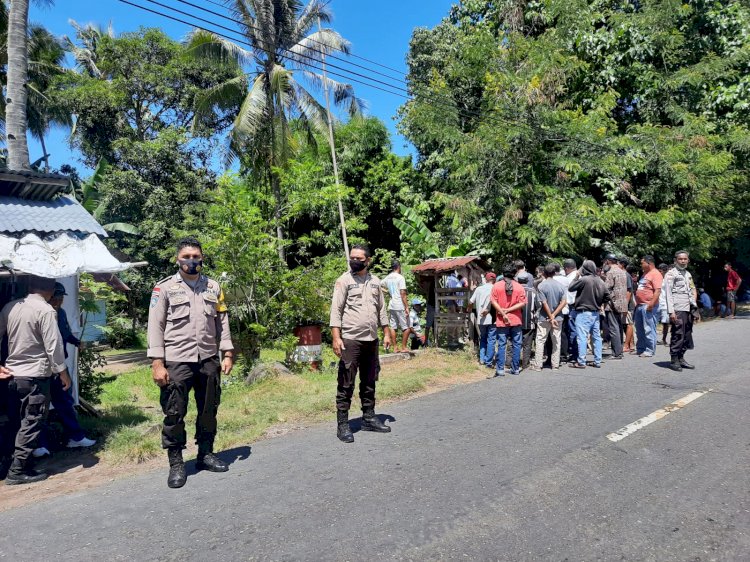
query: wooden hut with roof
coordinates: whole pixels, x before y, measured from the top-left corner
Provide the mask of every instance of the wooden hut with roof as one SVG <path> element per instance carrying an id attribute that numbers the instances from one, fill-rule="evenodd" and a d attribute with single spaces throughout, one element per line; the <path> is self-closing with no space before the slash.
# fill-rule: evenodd
<path id="1" fill-rule="evenodd" d="M 471 294 L 483 281 L 483 274 L 490 270 L 489 263 L 477 256 L 464 256 L 460 257 L 429 259 L 411 269 L 417 279 L 422 292 L 427 298 L 428 327 L 431 331 L 431 339 L 437 346 L 441 345 L 442 337 L 446 347 L 459 347 L 461 337 L 472 334 L 470 313 L 466 312 Z M 467 282 L 467 286 L 462 288 L 447 288 L 447 279 L 452 272 L 462 276 Z"/>

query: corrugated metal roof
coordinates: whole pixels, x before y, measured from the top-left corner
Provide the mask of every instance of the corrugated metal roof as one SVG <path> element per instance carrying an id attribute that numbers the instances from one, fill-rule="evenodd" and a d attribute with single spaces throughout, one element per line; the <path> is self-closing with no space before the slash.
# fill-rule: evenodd
<path id="1" fill-rule="evenodd" d="M 17 171 L 5 169 L 0 171 L 0 196 L 8 196 L 34 200 L 50 200 L 70 190 L 70 179 L 66 176 L 55 174 L 50 174 L 27 170 Z"/>
<path id="2" fill-rule="evenodd" d="M 62 196 L 50 201 L 35 201 L 13 197 L 6 197 L 0 196 L 0 232 L 12 233 L 27 232 L 31 231 L 45 233 L 68 231 L 97 234 L 103 236 L 107 236 L 105 231 L 89 213 L 73 198 L 69 196 Z"/>
<path id="3" fill-rule="evenodd" d="M 454 270 L 465 266 L 473 262 L 478 261 L 477 265 L 483 269 L 486 269 L 487 263 L 477 256 L 462 256 L 464 257 L 432 259 L 428 260 L 412 268 L 413 273 L 438 272 L 445 272 Z"/>

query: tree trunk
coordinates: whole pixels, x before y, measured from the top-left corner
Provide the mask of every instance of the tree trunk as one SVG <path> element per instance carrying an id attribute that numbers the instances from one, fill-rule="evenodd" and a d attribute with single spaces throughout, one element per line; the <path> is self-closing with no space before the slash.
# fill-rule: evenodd
<path id="1" fill-rule="evenodd" d="M 279 257 L 282 262 L 286 262 L 284 243 L 284 232 L 282 222 L 282 207 L 280 179 L 276 173 L 272 171 L 271 175 L 272 187 L 275 203 L 275 208 L 274 213 L 278 243 L 279 244 L 278 249 Z"/>
<path id="2" fill-rule="evenodd" d="M 274 217 L 276 228 L 276 232 L 278 243 L 278 251 L 279 257 L 282 262 L 286 262 L 284 243 L 284 232 L 282 222 L 282 203 L 280 179 L 274 170 L 274 166 L 278 165 L 276 161 L 277 147 L 277 142 L 275 122 L 275 106 L 272 92 L 268 89 L 267 94 L 267 107 L 270 111 L 270 137 L 271 141 L 269 155 L 270 159 L 269 166 L 271 185 L 275 205 L 274 210 Z M 270 71 L 267 71 L 268 80 L 265 82 L 270 85 Z"/>
<path id="3" fill-rule="evenodd" d="M 27 140 L 27 123 L 28 39 L 28 24 L 29 0 L 12 0 L 10 3 L 7 44 L 8 59 L 6 105 L 6 125 L 8 160 L 8 168 L 14 170 L 28 170 L 30 166 L 29 150 Z"/>

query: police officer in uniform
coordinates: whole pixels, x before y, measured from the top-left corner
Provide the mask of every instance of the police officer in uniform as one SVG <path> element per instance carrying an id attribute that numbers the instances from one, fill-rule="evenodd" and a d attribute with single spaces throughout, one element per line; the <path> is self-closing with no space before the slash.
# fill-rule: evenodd
<path id="1" fill-rule="evenodd" d="M 335 284 L 330 316 L 330 323 L 333 339 L 333 351 L 339 357 L 338 380 L 336 401 L 337 413 L 337 436 L 342 442 L 351 443 L 354 439 L 348 421 L 348 414 L 351 404 L 357 372 L 361 375 L 359 389 L 363 416 L 361 428 L 365 431 L 390 432 L 391 428 L 385 425 L 375 414 L 375 386 L 380 371 L 378 329 L 384 328 L 384 344 L 387 349 L 391 344 L 388 326 L 387 308 L 379 279 L 368 271 L 371 254 L 365 245 L 354 245 L 350 252 L 350 271 L 339 277 Z"/>
<path id="2" fill-rule="evenodd" d="M 182 453 L 187 441 L 184 419 L 187 412 L 189 391 L 193 390 L 198 412 L 195 437 L 198 448 L 196 469 L 214 472 L 226 472 L 229 466 L 212 453 L 217 426 L 216 418 L 221 395 L 220 374 L 230 374 L 233 366 L 233 352 L 226 306 L 220 284 L 200 273 L 203 263 L 202 246 L 196 238 L 189 237 L 179 240 L 176 259 L 179 270 L 175 275 L 163 279 L 154 287 L 150 302 L 148 329 L 148 357 L 152 359 L 153 379 L 161 389 L 160 402 L 165 416 L 162 433 L 162 447 L 167 449 L 170 467 L 168 482 L 169 488 L 179 488 L 185 484 L 186 476 Z M 219 352 L 224 356 L 220 362 Z"/>
<path id="3" fill-rule="evenodd" d="M 17 430 L 12 461 L 5 480 L 6 485 L 25 484 L 47 479 L 47 474 L 31 470 L 30 459 L 47 415 L 50 397 L 50 384 L 52 376 L 59 374 L 63 391 L 71 387 L 71 380 L 66 369 L 62 338 L 58 329 L 56 313 L 48 301 L 53 296 L 55 280 L 32 276 L 29 280 L 29 296 L 9 302 L 0 313 L 0 340 L 8 334 L 8 356 L 5 363 L 5 376 L 12 375 L 8 390 L 11 400 L 10 412 L 15 418 Z"/>

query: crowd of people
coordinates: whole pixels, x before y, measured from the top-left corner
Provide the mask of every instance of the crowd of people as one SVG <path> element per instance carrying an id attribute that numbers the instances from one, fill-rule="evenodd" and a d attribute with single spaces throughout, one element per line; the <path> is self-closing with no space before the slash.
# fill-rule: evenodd
<path id="1" fill-rule="evenodd" d="M 643 256 L 638 267 L 630 265 L 627 259 L 610 254 L 606 255 L 601 267 L 587 259 L 579 267 L 575 260 L 567 259 L 562 264 L 553 262 L 538 268 L 534 277 L 520 260 L 503 267 L 501 281 L 494 272 L 485 272 L 483 284 L 476 288 L 470 299 L 477 329 L 479 363 L 494 370 L 490 377 L 519 374 L 523 365 L 538 372 L 547 364 L 554 371 L 563 363 L 574 369 L 601 368 L 605 344 L 611 351 L 608 360 L 621 361 L 627 353 L 643 358 L 654 357 L 658 344 L 669 345 L 671 369 L 677 372 L 695 367 L 686 360 L 685 353 L 693 347 L 692 325 L 701 318 L 701 312 L 710 313 L 712 306 L 703 296 L 706 291 L 698 290 L 688 267 L 690 260 L 688 251 L 681 250 L 675 253 L 673 265 L 662 264 L 657 267 L 653 256 Z M 726 299 L 734 304 L 741 280 L 731 265 L 727 263 Z M 658 334 L 659 323 L 662 327 L 661 341 Z M 531 346 L 536 345 L 532 356 Z"/>

